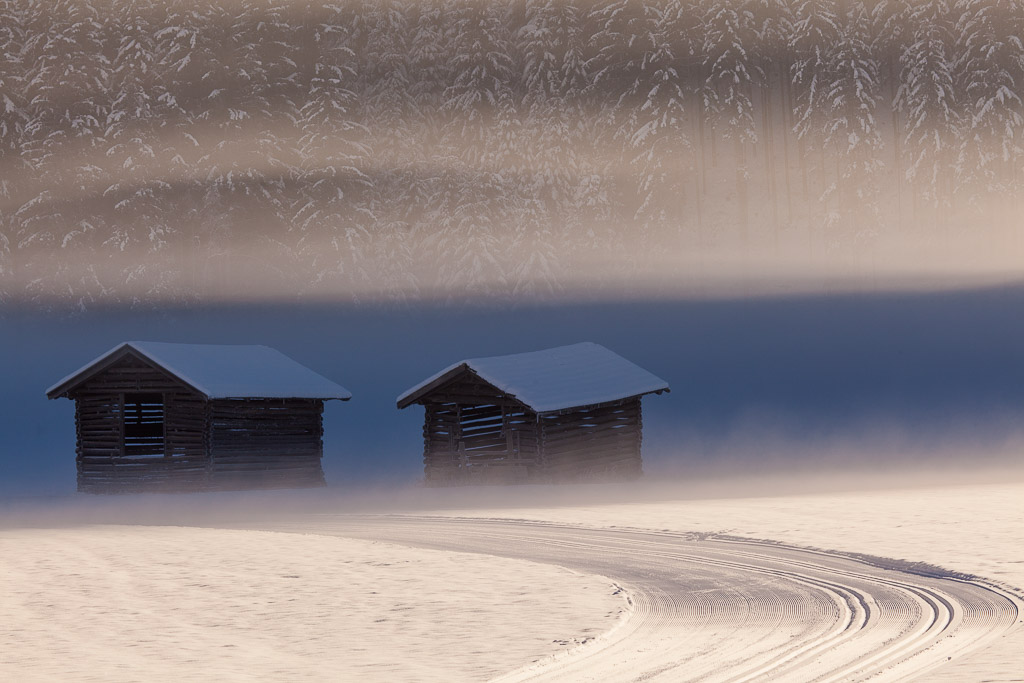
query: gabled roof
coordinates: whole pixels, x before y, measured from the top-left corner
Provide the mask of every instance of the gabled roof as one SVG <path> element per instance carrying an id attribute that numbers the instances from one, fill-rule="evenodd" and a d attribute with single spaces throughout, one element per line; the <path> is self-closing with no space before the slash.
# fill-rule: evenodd
<path id="1" fill-rule="evenodd" d="M 323 377 L 272 348 L 258 345 L 210 345 L 151 342 L 124 342 L 47 389 L 47 396 L 52 399 L 63 396 L 90 378 L 128 355 L 136 355 L 162 369 L 210 399 L 233 398 L 289 398 L 349 400 L 352 394 L 343 387 Z"/>
<path id="2" fill-rule="evenodd" d="M 399 409 L 411 405 L 468 369 L 491 385 L 512 396 L 537 413 L 548 413 L 605 403 L 670 390 L 666 382 L 602 346 L 591 342 L 582 343 L 527 353 L 463 360 L 450 366 L 413 387 L 397 398 Z"/>

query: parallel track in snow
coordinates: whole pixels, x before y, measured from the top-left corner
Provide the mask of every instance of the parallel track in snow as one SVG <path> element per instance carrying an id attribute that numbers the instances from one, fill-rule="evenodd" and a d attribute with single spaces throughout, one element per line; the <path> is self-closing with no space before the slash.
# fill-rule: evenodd
<path id="1" fill-rule="evenodd" d="M 374 539 L 420 547 L 512 557 L 562 566 L 576 571 L 604 576 L 623 588 L 629 600 L 628 617 L 609 633 L 570 651 L 497 678 L 501 681 L 698 681 L 725 683 L 760 681 L 838 682 L 867 680 L 900 681 L 915 679 L 1000 637 L 1016 625 L 1022 608 L 1019 598 L 980 581 L 964 578 L 918 575 L 870 564 L 838 554 L 787 547 L 772 543 L 637 530 L 594 529 L 512 520 L 400 516 L 319 516 L 314 524 L 276 524 L 266 529 Z"/>

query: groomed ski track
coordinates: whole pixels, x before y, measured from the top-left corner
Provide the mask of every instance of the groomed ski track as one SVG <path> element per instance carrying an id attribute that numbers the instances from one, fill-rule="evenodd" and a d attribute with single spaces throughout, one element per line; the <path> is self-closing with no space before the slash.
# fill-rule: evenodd
<path id="1" fill-rule="evenodd" d="M 1015 595 L 970 577 L 911 573 L 833 553 L 789 547 L 768 542 L 628 529 L 594 529 L 514 520 L 400 516 L 317 516 L 315 523 L 274 524 L 265 530 L 323 534 L 386 541 L 412 546 L 517 558 L 557 565 L 583 573 L 601 575 L 621 589 L 627 607 L 619 624 L 601 637 L 587 640 L 566 652 L 498 677 L 496 681 L 703 681 L 723 683 L 754 681 L 901 681 L 925 678 L 928 672 L 983 647 L 1015 627 L 1021 614 L 1021 602 Z"/>

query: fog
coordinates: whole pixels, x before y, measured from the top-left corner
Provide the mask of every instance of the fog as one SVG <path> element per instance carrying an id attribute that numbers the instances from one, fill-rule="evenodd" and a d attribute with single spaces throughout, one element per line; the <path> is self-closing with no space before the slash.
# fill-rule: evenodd
<path id="1" fill-rule="evenodd" d="M 1019 281 L 1024 255 L 1022 189 L 1021 11 L 1015 2 L 852 2 L 846 3 L 653 1 L 649 2 L 214 2 L 70 0 L 3 4 L 0 15 L 0 301 L 49 307 L 142 306 L 247 302 L 519 302 L 724 297 L 846 291 L 936 290 Z"/>
<path id="2" fill-rule="evenodd" d="M 669 381 L 673 393 L 644 399 L 644 462 L 649 477 L 709 481 L 731 475 L 788 477 L 834 471 L 873 474 L 1014 467 L 1020 462 L 1024 331 L 1024 240 L 1020 14 L 1017 2 L 758 3 L 743 10 L 736 2 L 412 2 L 302 3 L 68 0 L 0 4 L 0 434 L 0 490 L 7 495 L 60 494 L 74 489 L 72 405 L 43 399 L 45 387 L 125 339 L 271 345 L 355 392 L 352 402 L 327 404 L 324 467 L 330 486 L 415 485 L 421 474 L 420 409 L 394 410 L 394 398 L 412 384 L 459 359 L 595 340 Z"/>
<path id="3" fill-rule="evenodd" d="M 7 360 L 0 367 L 0 479 L 5 496 L 69 493 L 75 486 L 73 404 L 68 400 L 47 401 L 43 393 L 51 384 L 122 341 L 135 339 L 201 343 L 257 343 L 270 345 L 354 392 L 353 400 L 325 405 L 324 468 L 329 486 L 351 490 L 370 485 L 416 485 L 422 475 L 421 408 L 395 409 L 395 399 L 402 391 L 445 366 L 464 358 L 523 351 L 586 340 L 601 343 L 670 382 L 672 393 L 644 398 L 644 470 L 652 481 L 668 476 L 709 482 L 733 473 L 749 477 L 774 476 L 781 487 L 789 476 L 835 472 L 900 477 L 1015 467 L 1021 462 L 1024 368 L 1018 360 L 1024 340 L 1024 318 L 1006 314 L 1024 305 L 1022 288 L 992 288 L 939 293 L 855 294 L 534 306 L 517 308 L 421 306 L 413 310 L 364 306 L 233 306 L 153 311 L 107 310 L 69 316 L 10 310 L 0 324 L 0 345 Z"/>

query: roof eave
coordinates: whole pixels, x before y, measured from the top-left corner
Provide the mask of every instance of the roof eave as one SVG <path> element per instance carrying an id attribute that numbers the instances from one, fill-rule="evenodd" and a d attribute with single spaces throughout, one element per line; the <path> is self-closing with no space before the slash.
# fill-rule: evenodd
<path id="1" fill-rule="evenodd" d="M 217 395 L 206 397 L 210 400 L 215 401 L 243 401 L 247 400 L 251 401 L 256 400 L 310 400 L 331 401 L 329 400 L 347 401 L 351 400 L 352 396 L 345 397 L 335 396 L 288 396 L 284 395 L 280 396 L 237 396 Z"/>
<path id="2" fill-rule="evenodd" d="M 569 406 L 541 411 L 535 411 L 538 416 L 546 416 L 563 414 L 583 410 L 587 410 L 609 405 L 621 403 L 636 398 L 641 398 L 646 395 L 653 394 L 670 393 L 670 388 L 666 387 L 662 389 L 656 389 L 639 393 L 608 401 L 598 403 Z"/>
<path id="3" fill-rule="evenodd" d="M 51 400 L 67 396 L 67 392 L 79 384 L 83 378 L 95 374 L 97 366 L 107 367 L 120 358 L 129 346 L 128 343 L 121 343 L 91 362 L 68 375 L 46 390 L 46 397 Z"/>
<path id="4" fill-rule="evenodd" d="M 448 370 L 439 375 L 429 382 L 424 384 L 414 391 L 401 395 L 396 403 L 398 409 L 403 409 L 415 403 L 419 402 L 422 398 L 462 372 L 469 369 L 468 364 L 464 362 L 452 367 Z"/>

